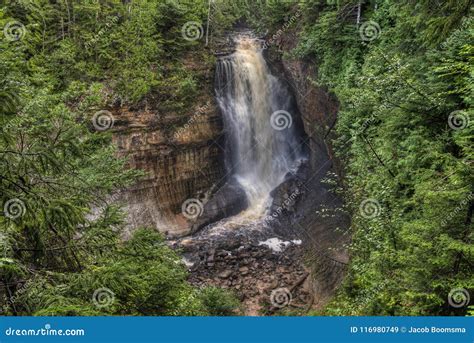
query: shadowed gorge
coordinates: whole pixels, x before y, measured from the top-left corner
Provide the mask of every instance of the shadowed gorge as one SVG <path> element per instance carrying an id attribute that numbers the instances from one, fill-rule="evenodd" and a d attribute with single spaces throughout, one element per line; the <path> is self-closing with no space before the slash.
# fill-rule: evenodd
<path id="1" fill-rule="evenodd" d="M 285 287 L 303 276 L 306 281 L 309 274 L 303 264 L 303 247 L 299 231 L 291 229 L 277 230 L 279 217 L 291 218 L 295 214 L 276 212 L 282 201 L 286 210 L 295 205 L 295 199 L 301 195 L 298 182 L 306 178 L 303 171 L 306 160 L 303 132 L 297 108 L 288 86 L 280 79 L 272 74 L 262 54 L 262 42 L 248 32 L 234 32 L 230 36 L 235 45 L 235 52 L 221 57 L 217 60 L 215 76 L 215 94 L 223 117 L 225 145 L 224 150 L 226 174 L 224 183 L 202 207 L 202 215 L 198 216 L 192 235 L 171 243 L 184 250 L 185 261 L 190 267 L 192 283 L 198 285 L 210 284 L 231 289 L 243 300 L 246 314 L 256 315 L 261 311 L 271 291 L 278 286 Z M 295 290 L 304 300 L 311 296 L 309 280 L 299 289 Z M 231 207 L 235 209 L 233 213 L 222 209 Z M 282 297 L 290 296 L 283 291 Z M 276 267 L 283 262 L 284 266 Z"/>

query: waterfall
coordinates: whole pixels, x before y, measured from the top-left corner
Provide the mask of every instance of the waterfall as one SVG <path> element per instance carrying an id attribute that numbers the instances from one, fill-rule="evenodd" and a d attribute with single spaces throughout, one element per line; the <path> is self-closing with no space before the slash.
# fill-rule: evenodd
<path id="1" fill-rule="evenodd" d="M 248 199 L 249 206 L 246 213 L 255 216 L 262 216 L 272 201 L 270 194 L 285 178 L 286 174 L 295 168 L 301 155 L 301 151 L 296 133 L 291 105 L 291 95 L 281 81 L 271 74 L 263 56 L 260 41 L 247 37 L 239 37 L 236 42 L 236 51 L 231 55 L 222 58 L 218 61 L 216 69 L 216 98 L 223 114 L 226 133 L 225 161 L 228 174 L 243 187 Z"/>

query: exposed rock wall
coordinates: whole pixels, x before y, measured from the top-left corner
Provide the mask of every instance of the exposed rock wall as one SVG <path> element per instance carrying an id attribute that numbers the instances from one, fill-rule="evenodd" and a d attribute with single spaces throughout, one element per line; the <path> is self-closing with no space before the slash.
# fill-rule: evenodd
<path id="1" fill-rule="evenodd" d="M 121 156 L 127 156 L 131 167 L 143 170 L 148 174 L 119 197 L 127 210 L 129 227 L 134 228 L 143 225 L 151 226 L 171 236 L 180 236 L 197 231 L 207 224 L 241 211 L 242 202 L 235 191 L 235 204 L 220 201 L 219 190 L 227 194 L 223 149 L 223 126 L 219 111 L 214 101 L 212 70 L 206 70 L 209 76 L 206 84 L 202 84 L 202 94 L 195 102 L 195 106 L 181 116 L 171 113 L 163 113 L 146 104 L 139 109 L 119 107 L 112 111 L 116 119 L 114 138 Z M 316 305 L 325 304 L 342 280 L 348 259 L 345 247 L 350 238 L 347 230 L 350 220 L 341 209 L 343 205 L 340 198 L 324 180 L 330 174 L 341 175 L 341 169 L 332 148 L 333 128 L 337 117 L 338 103 L 329 93 L 311 82 L 317 78 L 317 72 L 314 62 L 283 58 L 280 50 L 290 51 L 296 43 L 296 38 L 289 33 L 282 36 L 277 46 L 272 47 L 268 53 L 271 65 L 278 77 L 286 79 L 293 91 L 306 135 L 305 142 L 309 152 L 309 163 L 302 167 L 299 172 L 275 190 L 273 209 L 284 208 L 283 214 L 279 215 L 275 229 L 277 236 L 301 238 L 311 272 L 310 285 L 313 289 Z M 191 198 L 199 199 L 205 209 L 202 217 L 192 220 L 183 216 L 181 208 L 184 201 Z M 291 194 L 299 195 L 290 207 L 283 205 Z M 197 282 L 208 280 L 210 276 L 200 274 L 199 268 L 192 275 L 200 275 L 203 279 Z M 216 245 L 207 248 L 216 250 Z M 222 268 L 227 268 L 223 260 Z"/>
<path id="2" fill-rule="evenodd" d="M 279 76 L 285 79 L 292 89 L 303 121 L 305 131 L 309 139 L 309 143 L 311 158 L 310 157 L 312 167 L 316 168 L 326 161 L 328 156 L 336 170 L 340 173 L 342 172 L 339 161 L 335 158 L 334 151 L 331 141 L 334 137 L 333 129 L 337 119 L 337 114 L 339 105 L 337 99 L 325 89 L 316 85 L 317 75 L 317 67 L 314 60 L 308 61 L 293 58 L 282 52 L 289 52 L 297 46 L 298 42 L 298 38 L 296 32 L 288 32 L 279 37 L 274 46 L 270 49 L 269 56 L 274 62 L 274 66 L 279 70 Z M 327 156 L 321 155 L 321 151 L 325 151 Z"/>
<path id="3" fill-rule="evenodd" d="M 126 211 L 129 230 L 142 226 L 151 226 L 170 236 L 187 235 L 194 221 L 182 215 L 182 203 L 188 199 L 197 199 L 204 203 L 215 185 L 225 176 L 221 144 L 222 132 L 222 121 L 212 92 L 213 86 L 212 70 L 199 70 L 207 84 L 201 86 L 201 94 L 183 116 L 172 113 L 160 113 L 156 106 L 151 105 L 146 101 L 135 109 L 119 106 L 112 110 L 115 120 L 113 139 L 119 150 L 119 156 L 126 156 L 129 162 L 129 167 L 143 170 L 146 174 L 134 185 L 120 194 L 119 199 Z"/>
<path id="4" fill-rule="evenodd" d="M 329 177 L 334 177 L 336 181 L 341 181 L 342 169 L 340 162 L 335 156 L 332 141 L 334 134 L 333 130 L 337 120 L 338 102 L 327 90 L 316 85 L 317 75 L 317 67 L 314 60 L 308 61 L 291 58 L 291 54 L 283 54 L 292 50 L 298 43 L 297 35 L 293 32 L 283 33 L 270 49 L 268 54 L 274 68 L 278 71 L 278 75 L 286 80 L 293 91 L 302 120 L 309 150 L 309 166 L 301 178 L 303 181 L 298 187 L 302 195 L 293 210 L 296 215 L 292 217 L 282 217 L 281 223 L 282 231 L 287 227 L 297 228 L 300 232 L 307 252 L 308 265 L 312 272 L 312 282 L 317 304 L 322 305 L 329 299 L 342 280 L 349 257 L 345 246 L 350 240 L 349 228 L 350 224 L 350 217 L 344 212 L 342 199 L 335 192 L 333 187 L 324 180 Z M 286 190 L 285 195 L 295 190 Z"/>

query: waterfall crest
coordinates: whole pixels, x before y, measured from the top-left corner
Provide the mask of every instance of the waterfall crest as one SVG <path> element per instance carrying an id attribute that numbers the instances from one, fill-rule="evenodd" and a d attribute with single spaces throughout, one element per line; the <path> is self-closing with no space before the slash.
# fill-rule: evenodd
<path id="1" fill-rule="evenodd" d="M 291 96 L 281 82 L 271 74 L 263 56 L 260 42 L 256 39 L 245 37 L 238 37 L 235 53 L 220 59 L 217 64 L 216 71 L 216 97 L 224 117 L 224 124 L 226 132 L 226 166 L 228 174 L 237 181 L 244 190 L 248 199 L 249 206 L 245 213 L 252 217 L 264 215 L 271 201 L 271 191 L 283 181 L 287 173 L 295 168 L 301 156 L 301 151 L 293 123 L 291 104 Z"/>

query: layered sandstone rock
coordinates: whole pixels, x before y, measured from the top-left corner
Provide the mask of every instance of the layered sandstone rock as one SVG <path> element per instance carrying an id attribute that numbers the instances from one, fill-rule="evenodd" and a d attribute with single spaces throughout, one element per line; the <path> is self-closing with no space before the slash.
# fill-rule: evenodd
<path id="1" fill-rule="evenodd" d="M 225 178 L 222 143 L 222 121 L 212 93 L 212 77 L 208 76 L 208 86 L 204 88 L 192 107 L 180 115 L 173 113 L 162 113 L 156 107 L 145 102 L 136 108 L 118 106 L 111 111 L 114 117 L 113 140 L 118 148 L 120 156 L 125 156 L 129 162 L 129 167 L 142 170 L 146 174 L 135 184 L 117 197 L 125 210 L 127 217 L 128 230 L 143 226 L 153 227 L 170 236 L 177 236 L 187 234 L 195 221 L 195 217 L 183 215 L 182 206 L 187 199 L 197 200 L 199 204 L 205 204 L 214 187 Z M 212 75 L 212 70 L 206 70 L 207 75 Z"/>

